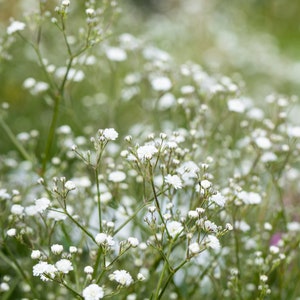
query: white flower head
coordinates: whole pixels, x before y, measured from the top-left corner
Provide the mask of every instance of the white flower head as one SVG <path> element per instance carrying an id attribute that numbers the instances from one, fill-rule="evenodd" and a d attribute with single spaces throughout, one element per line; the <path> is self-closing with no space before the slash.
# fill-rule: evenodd
<path id="1" fill-rule="evenodd" d="M 216 250 L 220 249 L 220 243 L 217 237 L 213 235 L 208 235 L 205 239 L 205 244 L 210 248 Z"/>
<path id="2" fill-rule="evenodd" d="M 92 274 L 94 271 L 93 267 L 89 266 L 87 266 L 84 268 L 84 272 L 87 274 Z"/>
<path id="3" fill-rule="evenodd" d="M 189 248 L 190 253 L 194 255 L 198 254 L 201 251 L 199 243 L 195 242 L 193 243 L 191 243 L 188 248 Z"/>
<path id="4" fill-rule="evenodd" d="M 10 228 L 12 229 L 8 229 L 6 233 L 8 235 L 6 236 L 12 237 L 16 236 L 17 232 L 16 228 Z"/>
<path id="5" fill-rule="evenodd" d="M 155 77 L 151 80 L 151 84 L 152 88 L 156 91 L 162 92 L 163 91 L 168 91 L 172 87 L 172 83 L 170 79 L 168 77 L 162 76 L 158 76 L 160 77 Z"/>
<path id="6" fill-rule="evenodd" d="M 167 224 L 167 230 L 171 237 L 173 238 L 175 237 L 182 232 L 184 228 L 183 227 L 181 223 L 177 221 L 172 221 Z"/>
<path id="7" fill-rule="evenodd" d="M 234 112 L 240 113 L 244 113 L 246 106 L 245 108 L 245 103 L 243 103 L 242 99 L 230 99 L 227 104 L 228 106 L 228 110 Z"/>
<path id="8" fill-rule="evenodd" d="M 51 252 L 54 254 L 58 255 L 62 253 L 63 251 L 63 246 L 59 244 L 55 244 L 51 246 Z"/>
<path id="9" fill-rule="evenodd" d="M 34 259 L 39 259 L 41 257 L 41 253 L 40 250 L 33 250 L 31 253 L 31 258 Z"/>
<path id="10" fill-rule="evenodd" d="M 48 276 L 52 278 L 54 278 L 57 271 L 56 267 L 53 265 L 43 261 L 40 261 L 39 263 L 33 266 L 33 276 L 39 276 L 41 280 L 46 281 L 50 280 L 47 276 Z M 48 275 L 46 276 L 44 275 Z"/>
<path id="11" fill-rule="evenodd" d="M 35 205 L 38 212 L 40 212 L 40 213 L 44 211 L 51 205 L 51 201 L 48 199 L 44 197 L 39 199 L 38 198 L 35 202 Z"/>
<path id="12" fill-rule="evenodd" d="M 138 239 L 133 237 L 129 237 L 127 240 L 130 245 L 135 248 L 136 247 L 139 245 L 139 240 Z"/>
<path id="13" fill-rule="evenodd" d="M 65 183 L 64 187 L 65 185 L 65 187 L 68 191 L 75 190 L 76 189 L 76 185 L 73 181 L 69 180 Z"/>
<path id="14" fill-rule="evenodd" d="M 127 55 L 126 51 L 121 48 L 115 47 L 110 47 L 106 49 L 106 55 L 109 60 L 118 62 L 125 61 L 127 59 Z"/>
<path id="15" fill-rule="evenodd" d="M 112 246 L 115 244 L 115 241 L 114 241 L 112 236 L 108 235 L 105 233 L 98 233 L 95 238 L 96 243 L 100 246 L 100 245 L 105 246 L 106 246 L 106 245 L 111 247 Z"/>
<path id="16" fill-rule="evenodd" d="M 116 270 L 108 277 L 112 280 L 115 280 L 117 282 L 121 285 L 124 286 L 128 286 L 133 283 L 133 279 L 129 273 L 125 270 Z"/>
<path id="17" fill-rule="evenodd" d="M 260 148 L 264 150 L 270 149 L 272 147 L 272 143 L 271 142 L 267 137 L 261 136 L 259 138 L 258 136 L 255 140 L 256 145 Z"/>
<path id="18" fill-rule="evenodd" d="M 13 204 L 15 205 L 12 205 L 11 209 L 11 213 L 14 215 L 19 215 L 19 216 L 23 214 L 24 208 L 24 207 L 18 204 Z"/>
<path id="19" fill-rule="evenodd" d="M 120 171 L 113 171 L 115 172 L 111 172 L 108 177 L 108 180 L 116 183 L 124 181 L 126 178 L 126 174 L 124 172 Z"/>
<path id="20" fill-rule="evenodd" d="M 204 189 L 209 189 L 211 186 L 212 185 L 210 181 L 205 179 L 206 180 L 202 180 L 200 183 L 201 187 Z"/>
<path id="21" fill-rule="evenodd" d="M 212 202 L 213 202 L 219 206 L 221 207 L 225 207 L 224 206 L 226 202 L 226 199 L 224 197 L 221 193 L 217 192 L 216 194 L 211 196 L 211 198 Z"/>
<path id="22" fill-rule="evenodd" d="M 169 174 L 165 176 L 165 182 L 172 186 L 176 189 L 181 189 L 182 187 L 182 181 L 178 175 L 173 175 Z"/>
<path id="23" fill-rule="evenodd" d="M 18 21 L 12 21 L 12 22 L 7 29 L 7 34 L 10 35 L 18 31 L 21 31 L 25 29 L 26 25 L 25 23 Z"/>
<path id="24" fill-rule="evenodd" d="M 158 149 L 153 145 L 149 144 L 149 145 L 140 146 L 137 150 L 137 154 L 139 159 L 142 161 L 149 160 L 153 157 L 154 154 L 158 152 Z"/>
<path id="25" fill-rule="evenodd" d="M 96 284 L 91 284 L 85 288 L 82 293 L 84 300 L 98 300 L 103 298 L 104 297 L 104 293 L 103 288 L 99 286 Z"/>
<path id="26" fill-rule="evenodd" d="M 118 132 L 113 128 L 106 128 L 105 130 L 104 128 L 103 135 L 107 140 L 116 140 L 118 137 Z"/>
<path id="27" fill-rule="evenodd" d="M 62 259 L 58 261 L 57 261 L 55 265 L 58 271 L 63 272 L 61 273 L 67 274 L 74 269 L 73 268 L 71 261 L 67 259 Z"/>

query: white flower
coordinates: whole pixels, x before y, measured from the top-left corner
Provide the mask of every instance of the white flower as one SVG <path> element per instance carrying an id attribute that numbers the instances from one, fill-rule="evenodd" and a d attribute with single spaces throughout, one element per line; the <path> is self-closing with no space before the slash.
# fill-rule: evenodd
<path id="1" fill-rule="evenodd" d="M 262 200 L 261 196 L 257 193 L 253 192 L 249 192 L 243 191 L 237 194 L 238 198 L 242 200 L 244 204 L 249 205 L 251 205 L 260 204 Z"/>
<path id="2" fill-rule="evenodd" d="M 11 213 L 14 215 L 22 215 L 24 210 L 24 207 L 18 204 L 13 204 L 15 205 L 12 205 L 11 209 Z"/>
<path id="3" fill-rule="evenodd" d="M 125 61 L 127 59 L 127 55 L 125 51 L 123 49 L 116 47 L 110 47 L 106 49 L 106 55 L 109 60 L 113 61 L 122 62 L 120 61 Z"/>
<path id="4" fill-rule="evenodd" d="M 54 210 L 50 210 L 47 215 L 48 218 L 50 219 L 54 219 L 56 221 L 61 221 L 66 219 L 67 217 L 67 216 L 63 211 L 63 210 L 59 208 L 59 209 Z"/>
<path id="5" fill-rule="evenodd" d="M 261 157 L 261 161 L 265 163 L 268 162 L 273 162 L 277 160 L 277 155 L 275 153 L 271 152 L 265 152 Z"/>
<path id="6" fill-rule="evenodd" d="M 172 86 L 171 80 L 168 77 L 162 76 L 158 77 L 156 77 L 151 80 L 151 84 L 152 88 L 156 91 L 168 91 Z"/>
<path id="7" fill-rule="evenodd" d="M 69 252 L 72 254 L 79 252 L 78 251 L 77 247 L 73 246 L 70 246 L 69 248 Z"/>
<path id="8" fill-rule="evenodd" d="M 40 250 L 33 250 L 31 253 L 31 258 L 34 259 L 39 259 L 41 257 L 41 253 Z"/>
<path id="9" fill-rule="evenodd" d="M 95 238 L 96 243 L 99 245 L 104 245 L 113 246 L 115 243 L 112 237 L 111 236 L 104 233 L 98 233 Z"/>
<path id="10" fill-rule="evenodd" d="M 191 243 L 188 248 L 189 248 L 189 251 L 192 252 L 190 253 L 194 255 L 200 253 L 201 249 L 200 250 L 200 245 L 196 242 L 192 243 Z"/>
<path id="11" fill-rule="evenodd" d="M 190 210 L 188 213 L 189 218 L 198 218 L 199 216 L 198 212 L 195 210 Z"/>
<path id="12" fill-rule="evenodd" d="M 55 244 L 51 246 L 51 252 L 54 254 L 58 255 L 62 253 L 63 251 L 63 246 L 59 244 Z"/>
<path id="13" fill-rule="evenodd" d="M 7 236 L 11 237 L 15 236 L 17 232 L 15 228 L 10 228 L 12 229 L 7 230 L 6 235 L 7 233 Z"/>
<path id="14" fill-rule="evenodd" d="M 124 172 L 120 171 L 113 171 L 115 172 L 111 172 L 108 177 L 108 180 L 116 183 L 124 181 L 126 178 L 126 174 Z"/>
<path id="15" fill-rule="evenodd" d="M 58 271 L 63 272 L 61 273 L 67 274 L 74 269 L 73 268 L 71 261 L 67 259 L 62 259 L 58 261 L 57 261 L 55 265 Z"/>
<path id="16" fill-rule="evenodd" d="M 93 267 L 89 266 L 87 266 L 84 268 L 84 272 L 87 274 L 92 274 L 94 270 Z"/>
<path id="17" fill-rule="evenodd" d="M 55 272 L 57 272 L 57 270 L 55 266 L 42 261 L 37 264 L 33 266 L 33 276 L 40 276 L 41 280 L 46 281 L 50 280 L 49 279 L 49 278 L 44 275 L 46 275 L 51 276 L 49 277 L 54 278 L 55 276 Z"/>
<path id="18" fill-rule="evenodd" d="M 234 225 L 235 228 L 241 230 L 242 232 L 246 232 L 250 230 L 250 226 L 244 221 L 236 221 Z"/>
<path id="19" fill-rule="evenodd" d="M 65 186 L 65 188 L 69 191 L 77 189 L 76 188 L 76 186 L 74 182 L 70 180 L 66 182 L 64 186 Z"/>
<path id="20" fill-rule="evenodd" d="M 209 189 L 211 186 L 212 185 L 210 181 L 208 180 L 202 180 L 200 183 L 200 184 L 203 189 Z"/>
<path id="21" fill-rule="evenodd" d="M 208 235 L 205 239 L 205 244 L 210 248 L 216 250 L 220 249 L 220 243 L 217 237 L 212 235 Z"/>
<path id="22" fill-rule="evenodd" d="M 105 130 L 104 128 L 103 135 L 107 140 L 116 140 L 118 137 L 118 132 L 113 128 L 106 128 Z"/>
<path id="23" fill-rule="evenodd" d="M 103 298 L 104 297 L 104 293 L 103 288 L 99 286 L 96 284 L 91 284 L 85 288 L 82 293 L 84 300 L 98 300 Z"/>
<path id="24" fill-rule="evenodd" d="M 116 270 L 108 277 L 112 280 L 114 280 L 123 286 L 129 286 L 132 282 L 133 284 L 133 279 L 129 273 L 125 270 Z"/>
<path id="25" fill-rule="evenodd" d="M 241 99 L 230 99 L 227 104 L 228 106 L 228 110 L 231 111 L 239 113 L 243 113 L 245 110 L 245 105 L 242 101 Z"/>
<path id="26" fill-rule="evenodd" d="M 167 230 L 171 237 L 173 237 L 173 238 L 182 232 L 183 228 L 182 224 L 180 222 L 174 221 L 172 221 L 167 224 Z"/>
<path id="27" fill-rule="evenodd" d="M 51 201 L 48 199 L 43 197 L 43 198 L 38 199 L 35 201 L 35 205 L 38 212 L 40 212 L 40 213 L 44 211 L 51 205 Z"/>
<path id="28" fill-rule="evenodd" d="M 179 176 L 177 175 L 173 175 L 169 174 L 165 176 L 165 182 L 171 185 L 176 189 L 181 189 L 182 187 L 182 182 Z"/>
<path id="29" fill-rule="evenodd" d="M 142 161 L 149 160 L 153 157 L 154 154 L 158 152 L 158 150 L 154 145 L 148 144 L 150 145 L 145 145 L 138 148 L 137 151 L 138 158 Z"/>
<path id="30" fill-rule="evenodd" d="M 137 279 L 140 281 L 144 281 L 146 279 L 144 275 L 142 273 L 138 273 L 137 275 Z"/>
<path id="31" fill-rule="evenodd" d="M 2 282 L 0 285 L 0 292 L 4 292 L 9 291 L 10 287 L 7 282 Z"/>
<path id="32" fill-rule="evenodd" d="M 158 104 L 158 109 L 161 110 L 166 110 L 170 108 L 176 104 L 176 100 L 175 96 L 171 93 L 166 93 L 159 99 Z"/>
<path id="33" fill-rule="evenodd" d="M 216 204 L 221 207 L 224 207 L 226 200 L 222 194 L 218 192 L 216 194 L 211 196 L 211 200 Z"/>
<path id="34" fill-rule="evenodd" d="M 9 26 L 7 29 L 7 34 L 10 35 L 18 31 L 21 31 L 25 29 L 26 25 L 25 23 L 18 21 L 13 21 Z"/>
<path id="35" fill-rule="evenodd" d="M 138 239 L 133 237 L 129 237 L 127 241 L 128 241 L 129 244 L 133 247 L 137 247 L 139 244 L 139 240 Z"/>
<path id="36" fill-rule="evenodd" d="M 204 225 L 205 230 L 215 232 L 219 231 L 218 230 L 218 228 L 216 224 L 208 220 L 205 220 Z"/>
<path id="37" fill-rule="evenodd" d="M 292 138 L 294 137 L 295 138 L 299 138 L 300 136 L 300 126 L 296 126 L 292 127 L 288 127 L 287 130 L 287 135 Z"/>
<path id="38" fill-rule="evenodd" d="M 271 148 L 272 144 L 270 140 L 266 137 L 262 136 L 258 137 L 257 137 L 255 141 L 256 145 L 260 148 L 266 150 Z"/>

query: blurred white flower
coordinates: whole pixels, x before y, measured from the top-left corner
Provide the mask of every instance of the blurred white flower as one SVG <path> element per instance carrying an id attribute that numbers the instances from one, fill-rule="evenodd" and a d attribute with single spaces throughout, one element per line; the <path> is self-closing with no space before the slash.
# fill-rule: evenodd
<path id="1" fill-rule="evenodd" d="M 103 298 L 104 297 L 104 293 L 103 288 L 99 286 L 96 284 L 91 284 L 85 288 L 82 293 L 84 300 L 98 300 Z"/>
<path id="2" fill-rule="evenodd" d="M 106 50 L 106 55 L 109 60 L 118 62 L 125 61 L 127 59 L 127 55 L 125 51 L 121 48 L 115 47 L 108 47 Z"/>
<path id="3" fill-rule="evenodd" d="M 129 273 L 125 270 L 116 270 L 109 276 L 110 280 L 114 280 L 123 286 L 128 286 L 133 283 L 133 279 Z"/>
<path id="4" fill-rule="evenodd" d="M 182 182 L 179 176 L 177 175 L 173 175 L 169 174 L 165 176 L 165 182 L 172 186 L 176 189 L 181 189 L 182 187 Z"/>
<path id="5" fill-rule="evenodd" d="M 25 29 L 26 25 L 25 23 L 18 21 L 12 21 L 12 22 L 7 29 L 7 34 L 10 35 L 18 31 L 21 31 Z"/>
<path id="6" fill-rule="evenodd" d="M 182 232 L 184 228 L 183 227 L 181 223 L 176 221 L 172 221 L 168 223 L 167 224 L 167 230 L 171 237 L 173 237 L 173 238 Z"/>
<path id="7" fill-rule="evenodd" d="M 126 174 L 124 172 L 120 171 L 113 171 L 115 172 L 111 172 L 108 177 L 108 180 L 116 183 L 124 181 L 126 178 Z"/>
<path id="8" fill-rule="evenodd" d="M 167 77 L 163 76 L 158 76 L 160 77 L 155 77 L 151 79 L 151 84 L 152 88 L 156 91 L 162 92 L 163 91 L 168 91 L 172 86 L 171 80 Z"/>

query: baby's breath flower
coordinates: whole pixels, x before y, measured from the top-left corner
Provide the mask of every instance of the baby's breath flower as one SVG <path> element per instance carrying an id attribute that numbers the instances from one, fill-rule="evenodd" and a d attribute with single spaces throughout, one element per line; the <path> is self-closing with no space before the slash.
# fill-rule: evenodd
<path id="1" fill-rule="evenodd" d="M 110 280 L 114 280 L 123 286 L 128 286 L 133 283 L 133 279 L 129 273 L 125 270 L 116 270 L 109 276 Z"/>
<path id="2" fill-rule="evenodd" d="M 173 175 L 169 174 L 165 176 L 165 182 L 171 185 L 176 189 L 181 189 L 182 187 L 182 182 L 179 176 L 177 175 Z"/>
<path id="3" fill-rule="evenodd" d="M 210 248 L 216 250 L 220 249 L 220 243 L 217 237 L 213 235 L 208 235 L 205 239 L 205 244 Z"/>
<path id="4" fill-rule="evenodd" d="M 210 181 L 205 179 L 206 180 L 202 180 L 200 183 L 201 187 L 204 189 L 209 189 L 211 186 L 212 185 Z"/>
<path id="5" fill-rule="evenodd" d="M 135 248 L 136 247 L 140 244 L 139 243 L 138 239 L 133 237 L 129 237 L 128 240 L 129 244 L 133 247 Z"/>
<path id="6" fill-rule="evenodd" d="M 71 261 L 67 259 L 62 259 L 58 261 L 57 261 L 55 265 L 58 271 L 63 272 L 61 273 L 67 274 L 74 269 L 73 268 Z"/>
<path id="7" fill-rule="evenodd" d="M 87 274 L 92 274 L 94 270 L 93 267 L 89 266 L 87 266 L 84 268 L 84 272 Z"/>
<path id="8" fill-rule="evenodd" d="M 118 132 L 113 128 L 106 128 L 105 130 L 104 128 L 103 135 L 107 140 L 112 140 L 112 141 L 117 139 L 118 137 Z"/>
<path id="9" fill-rule="evenodd" d="M 201 249 L 200 251 L 200 246 L 197 242 L 193 242 L 195 243 L 190 244 L 188 248 L 189 248 L 189 251 L 192 252 L 190 253 L 194 255 L 200 253 Z"/>
<path id="10" fill-rule="evenodd" d="M 55 244 L 51 246 L 51 252 L 54 254 L 58 255 L 62 253 L 63 251 L 63 246 L 59 244 Z"/>
<path id="11" fill-rule="evenodd" d="M 115 243 L 112 237 L 111 236 L 104 233 L 98 233 L 95 238 L 96 243 L 99 245 L 104 245 L 113 246 Z"/>
<path id="12" fill-rule="evenodd" d="M 137 275 L 137 279 L 140 281 L 144 281 L 146 279 L 144 275 L 142 273 L 138 273 Z"/>
<path id="13" fill-rule="evenodd" d="M 16 236 L 17 230 L 14 228 L 10 228 L 12 229 L 7 230 L 6 234 L 8 235 L 6 236 L 12 237 Z"/>
<path id="14" fill-rule="evenodd" d="M 256 145 L 260 148 L 264 150 L 270 149 L 272 145 L 271 141 L 266 137 L 262 136 L 258 137 L 255 140 Z"/>
<path id="15" fill-rule="evenodd" d="M 188 217 L 191 218 L 198 218 L 199 216 L 198 212 L 194 210 L 190 210 L 188 213 Z"/>
<path id="16" fill-rule="evenodd" d="M 154 154 L 158 152 L 158 150 L 154 145 L 148 144 L 150 145 L 145 145 L 138 148 L 137 151 L 138 158 L 142 161 L 149 160 L 153 157 Z"/>
<path id="17" fill-rule="evenodd" d="M 69 252 L 72 254 L 77 253 L 78 252 L 78 248 L 74 246 L 70 246 L 69 248 Z"/>
<path id="18" fill-rule="evenodd" d="M 183 228 L 182 224 L 180 222 L 174 221 L 172 221 L 167 224 L 167 230 L 171 237 L 173 238 L 182 232 Z"/>
<path id="19" fill-rule="evenodd" d="M 221 192 L 220 194 L 219 192 L 211 196 L 211 200 L 216 204 L 221 207 L 224 207 L 226 200 L 221 194 Z"/>
<path id="20" fill-rule="evenodd" d="M 74 182 L 70 180 L 69 180 L 65 183 L 64 187 L 65 185 L 65 188 L 69 191 L 77 189 L 76 188 L 76 186 Z"/>
<path id="21" fill-rule="evenodd" d="M 10 287 L 8 283 L 6 282 L 2 282 L 0 285 L 0 292 L 4 292 L 9 291 Z"/>
<path id="22" fill-rule="evenodd" d="M 13 204 L 15 205 L 12 205 L 11 209 L 11 213 L 14 215 L 19 215 L 19 216 L 23 214 L 24 208 L 24 207 L 18 204 Z"/>
<path id="23" fill-rule="evenodd" d="M 39 263 L 33 266 L 33 276 L 39 276 L 41 280 L 46 281 L 50 280 L 49 279 L 49 278 L 44 275 L 47 275 L 52 278 L 54 278 L 57 271 L 56 267 L 53 265 L 43 261 L 40 261 Z"/>
<path id="24" fill-rule="evenodd" d="M 126 174 L 124 172 L 120 171 L 114 171 L 109 174 L 108 180 L 109 180 L 116 183 L 124 181 L 126 178 Z"/>
<path id="25" fill-rule="evenodd" d="M 104 293 L 103 288 L 96 284 L 91 284 L 85 288 L 82 292 L 82 297 L 83 295 L 84 300 L 98 300 L 103 298 L 104 297 Z"/>
<path id="26" fill-rule="evenodd" d="M 18 31 L 21 31 L 25 29 L 26 25 L 25 23 L 18 21 L 12 21 L 12 22 L 7 29 L 7 34 L 10 35 Z"/>
<path id="27" fill-rule="evenodd" d="M 41 257 L 41 253 L 40 250 L 33 250 L 31 253 L 31 258 L 34 259 L 39 259 Z"/>
<path id="28" fill-rule="evenodd" d="M 168 91 L 172 86 L 171 80 L 168 77 L 162 76 L 158 77 L 154 77 L 151 81 L 151 85 L 153 89 L 153 90 L 158 91 Z"/>
<path id="29" fill-rule="evenodd" d="M 127 55 L 126 51 L 121 48 L 115 47 L 110 47 L 106 49 L 106 55 L 109 60 L 118 62 L 125 61 L 127 59 Z"/>
<path id="30" fill-rule="evenodd" d="M 38 198 L 35 202 L 35 205 L 38 212 L 40 212 L 40 213 L 44 211 L 51 205 L 51 201 L 48 199 L 44 197 L 39 199 Z"/>

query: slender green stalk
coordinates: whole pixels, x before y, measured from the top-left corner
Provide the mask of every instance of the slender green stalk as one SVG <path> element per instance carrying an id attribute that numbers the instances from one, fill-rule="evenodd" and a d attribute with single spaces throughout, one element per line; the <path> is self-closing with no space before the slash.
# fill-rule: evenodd
<path id="1" fill-rule="evenodd" d="M 23 157 L 24 159 L 33 163 L 33 159 L 22 145 L 16 138 L 12 131 L 11 130 L 2 117 L 0 117 L 0 124 L 8 136 L 11 141 L 12 142 Z"/>
<path id="2" fill-rule="evenodd" d="M 97 166 L 96 165 L 95 172 L 95 176 L 97 191 L 97 202 L 98 212 L 99 228 L 99 232 L 102 232 L 102 208 L 101 201 L 100 190 L 99 175 Z"/>

